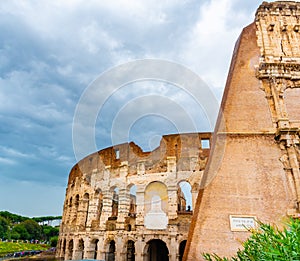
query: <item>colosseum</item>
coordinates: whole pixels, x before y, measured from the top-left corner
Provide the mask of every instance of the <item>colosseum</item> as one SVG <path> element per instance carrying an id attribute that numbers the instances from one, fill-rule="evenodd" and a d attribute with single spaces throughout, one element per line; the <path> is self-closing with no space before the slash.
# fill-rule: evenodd
<path id="1" fill-rule="evenodd" d="M 270 3 L 263 2 L 257 10 L 254 22 L 244 28 L 236 44 L 220 108 L 219 116 L 213 133 L 181 134 L 163 136 L 159 147 L 151 152 L 144 152 L 136 145 L 132 143 L 119 145 L 102 150 L 85 158 L 73 167 L 70 174 L 66 196 L 57 255 L 65 259 L 80 259 L 153 261 L 178 260 L 190 261 L 203 260 L 202 254 L 206 252 L 232 257 L 250 235 L 249 228 L 256 229 L 258 220 L 279 225 L 288 217 L 300 218 L 300 78 L 300 3 L 293 1 L 278 1 Z"/>
<path id="2" fill-rule="evenodd" d="M 143 152 L 134 142 L 119 145 L 101 150 L 84 158 L 74 166 L 70 172 L 61 226 L 58 256 L 66 260 L 74 259 L 123 260 L 133 261 L 146 260 L 168 260 L 173 261 L 182 259 L 184 249 L 193 212 L 201 178 L 208 158 L 211 133 L 181 134 L 163 136 L 159 147 L 151 152 Z"/>

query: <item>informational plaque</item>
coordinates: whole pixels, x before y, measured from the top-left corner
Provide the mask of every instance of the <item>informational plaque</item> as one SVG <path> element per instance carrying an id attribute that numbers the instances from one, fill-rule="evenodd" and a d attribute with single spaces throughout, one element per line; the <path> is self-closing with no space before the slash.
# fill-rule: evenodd
<path id="1" fill-rule="evenodd" d="M 256 218 L 255 216 L 241 215 L 230 215 L 230 225 L 231 231 L 247 231 L 250 229 L 255 229 L 257 226 Z"/>

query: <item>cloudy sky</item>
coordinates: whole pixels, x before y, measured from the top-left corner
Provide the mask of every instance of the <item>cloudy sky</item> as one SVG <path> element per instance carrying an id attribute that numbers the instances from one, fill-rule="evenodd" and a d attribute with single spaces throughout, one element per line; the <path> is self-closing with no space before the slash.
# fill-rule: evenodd
<path id="1" fill-rule="evenodd" d="M 83 154 L 76 155 L 73 149 L 72 129 L 75 112 L 82 100 L 84 93 L 95 79 L 101 77 L 104 73 L 125 63 L 143 59 L 158 59 L 170 61 L 190 69 L 206 82 L 219 103 L 220 102 L 234 45 L 242 29 L 254 20 L 254 13 L 261 1 L 255 0 L 174 0 L 170 1 L 156 0 L 143 1 L 133 0 L 100 1 L 66 0 L 61 1 L 45 0 L 0 0 L 0 196 L 0 209 L 28 216 L 61 215 L 68 175 L 71 168 Z M 187 102 L 186 93 L 179 90 L 173 84 L 150 80 L 126 84 L 98 106 L 98 112 L 94 125 L 96 148 L 100 149 L 109 146 L 113 143 L 133 140 L 145 150 L 154 149 L 161 135 L 178 131 L 194 131 L 189 122 L 199 131 L 211 130 L 211 124 L 199 123 L 193 102 Z M 178 127 L 177 121 L 185 123 Z"/>

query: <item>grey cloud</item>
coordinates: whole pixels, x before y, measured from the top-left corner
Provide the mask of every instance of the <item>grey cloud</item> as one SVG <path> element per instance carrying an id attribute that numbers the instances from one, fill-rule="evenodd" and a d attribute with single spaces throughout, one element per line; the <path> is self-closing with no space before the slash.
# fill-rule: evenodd
<path id="1" fill-rule="evenodd" d="M 200 13 L 203 6 L 208 7 L 213 1 L 200 1 L 193 0 L 181 1 L 109 1 L 42 1 L 32 0 L 26 1 L 6 0 L 0 2 L 0 135 L 1 143 L 0 152 L 1 184 L 8 183 L 17 191 L 14 186 L 21 186 L 20 193 L 27 193 L 26 198 L 30 201 L 33 197 L 29 188 L 34 185 L 39 194 L 44 190 L 50 194 L 56 191 L 51 187 L 58 186 L 58 194 L 63 197 L 65 184 L 69 171 L 76 160 L 73 152 L 72 135 L 72 122 L 75 109 L 85 88 L 99 75 L 109 69 L 124 62 L 151 57 L 176 61 L 186 65 L 213 83 L 218 82 L 220 90 L 226 76 L 226 67 L 229 63 L 231 51 L 224 52 L 233 47 L 234 42 L 231 38 L 240 31 L 239 27 L 255 8 L 252 2 L 234 1 L 221 25 L 225 24 L 230 32 L 212 31 L 210 37 L 205 40 L 200 33 L 212 30 L 211 21 L 203 28 L 196 28 L 204 13 Z M 189 112 L 197 126 L 201 126 L 205 113 L 200 112 L 193 102 L 187 102 L 188 96 L 167 85 L 147 82 L 133 84 L 113 94 L 102 107 L 96 119 L 96 141 L 99 149 L 111 145 L 111 127 L 119 112 L 126 104 L 143 95 L 160 95 L 166 97 Z M 150 101 L 144 104 L 137 104 L 150 114 L 134 121 L 129 132 L 129 139 L 149 148 L 154 146 L 153 138 L 169 132 L 176 132 L 176 127 L 170 120 L 159 116 L 151 115 L 154 106 L 163 111 L 164 105 Z M 96 90 L 85 109 L 85 114 L 89 114 L 92 105 L 99 103 Z M 104 88 L 108 91 L 114 86 L 116 79 L 109 79 Z M 82 133 L 87 135 L 92 128 L 81 123 Z M 186 115 L 174 112 L 171 116 L 184 121 Z M 44 199 L 44 203 L 53 204 L 50 196 Z M 0 186 L 0 198 L 6 190 Z M 84 134 L 79 142 L 86 142 Z M 129 118 L 133 113 L 126 111 Z M 210 19 L 217 17 L 217 12 Z M 57 203 L 56 209 L 62 207 Z M 120 119 L 121 128 L 124 122 Z M 18 208 L 12 201 L 11 205 Z"/>

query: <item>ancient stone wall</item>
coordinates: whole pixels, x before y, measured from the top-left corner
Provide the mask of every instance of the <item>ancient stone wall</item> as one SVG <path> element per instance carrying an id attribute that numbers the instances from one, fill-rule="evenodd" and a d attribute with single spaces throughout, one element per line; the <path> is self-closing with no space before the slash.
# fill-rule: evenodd
<path id="1" fill-rule="evenodd" d="M 280 224 L 288 216 L 299 216 L 300 184 L 299 165 L 300 89 L 300 28 L 300 3 L 291 1 L 284 1 L 271 3 L 264 2 L 257 10 L 255 22 L 244 29 L 238 41 L 234 54 L 223 98 L 218 121 L 214 134 L 210 158 L 202 180 L 188 239 L 184 260 L 200 260 L 203 252 L 217 253 L 222 256 L 232 256 L 249 235 L 244 226 L 255 227 L 255 220 Z"/>
<path id="2" fill-rule="evenodd" d="M 127 260 L 166 260 L 162 259 L 155 259 L 157 255 L 167 256 L 170 261 L 182 260 L 183 252 L 202 174 L 206 164 L 210 149 L 202 146 L 206 141 L 210 141 L 211 133 L 194 133 L 192 134 L 177 134 L 163 136 L 159 147 L 151 152 L 144 152 L 134 143 L 127 143 L 104 149 L 88 156 L 76 164 L 70 172 L 63 213 L 57 256 L 66 259 L 80 259 Z M 186 190 L 191 200 L 192 205 L 188 206 L 187 201 Z M 183 181 L 187 187 L 181 187 Z"/>

